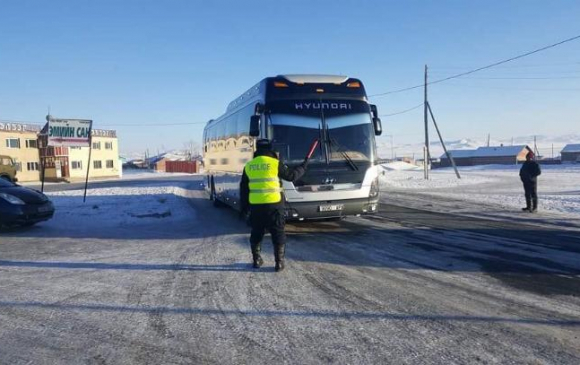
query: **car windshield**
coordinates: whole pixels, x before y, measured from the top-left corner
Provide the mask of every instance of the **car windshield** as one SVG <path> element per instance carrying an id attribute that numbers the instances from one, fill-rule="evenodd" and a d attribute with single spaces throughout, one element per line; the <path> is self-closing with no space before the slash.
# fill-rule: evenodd
<path id="1" fill-rule="evenodd" d="M 372 161 L 374 148 L 372 142 L 373 130 L 369 113 L 353 113 L 355 114 L 338 115 L 325 118 L 318 117 L 286 114 L 271 114 L 270 119 L 270 135 L 275 149 L 280 153 L 280 157 L 287 163 L 297 163 L 303 161 L 311 145 L 315 139 L 325 140 L 326 147 L 321 143 L 311 158 L 311 162 L 326 162 L 324 147 L 329 149 L 329 162 L 349 160 L 358 161 Z M 323 132 L 326 125 L 326 133 Z"/>

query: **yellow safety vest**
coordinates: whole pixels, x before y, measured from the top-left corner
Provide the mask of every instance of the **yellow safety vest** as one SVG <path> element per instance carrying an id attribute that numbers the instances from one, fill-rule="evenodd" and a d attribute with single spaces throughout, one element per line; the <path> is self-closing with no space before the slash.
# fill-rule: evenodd
<path id="1" fill-rule="evenodd" d="M 278 176 L 279 161 L 274 158 L 266 156 L 258 156 L 246 164 L 245 168 L 245 172 L 249 179 L 249 188 L 250 192 L 249 197 L 249 202 L 254 205 L 261 204 L 273 204 L 281 201 L 281 194 L 282 190 Z"/>

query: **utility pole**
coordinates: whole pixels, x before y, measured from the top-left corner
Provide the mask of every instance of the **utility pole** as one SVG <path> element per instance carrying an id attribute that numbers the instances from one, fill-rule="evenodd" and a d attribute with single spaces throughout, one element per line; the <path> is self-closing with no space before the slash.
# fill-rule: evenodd
<path id="1" fill-rule="evenodd" d="M 425 64 L 424 79 L 424 117 L 425 139 L 425 154 L 424 152 L 425 160 L 424 162 L 425 166 L 425 179 L 429 178 L 429 174 L 430 156 L 429 145 L 428 122 L 428 100 L 427 95 L 428 73 L 428 68 Z"/>
<path id="2" fill-rule="evenodd" d="M 490 133 L 488 133 L 487 138 L 487 147 L 490 147 Z"/>

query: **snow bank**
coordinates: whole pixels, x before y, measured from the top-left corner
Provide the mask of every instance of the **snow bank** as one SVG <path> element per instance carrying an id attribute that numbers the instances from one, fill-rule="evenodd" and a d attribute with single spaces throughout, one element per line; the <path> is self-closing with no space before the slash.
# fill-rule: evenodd
<path id="1" fill-rule="evenodd" d="M 98 226 L 102 228 L 116 226 L 128 226 L 162 220 L 168 223 L 179 221 L 186 217 L 190 220 L 194 214 L 186 199 L 193 196 L 193 190 L 178 186 L 144 187 L 121 187 L 92 189 L 88 191 L 87 202 L 83 203 L 84 190 L 74 190 L 46 193 L 55 204 L 56 210 L 53 224 L 65 224 L 69 227 L 77 227 Z"/>
<path id="2" fill-rule="evenodd" d="M 388 199 L 396 195 L 402 196 L 419 195 L 424 198 L 415 200 L 425 202 L 429 196 L 436 198 L 440 202 L 445 200 L 454 201 L 454 206 L 460 208 L 470 207 L 480 209 L 484 207 L 492 207 L 512 211 L 518 211 L 525 203 L 522 186 L 519 176 L 519 170 L 521 166 L 511 165 L 489 165 L 485 166 L 459 167 L 461 179 L 457 179 L 452 168 L 430 170 L 430 180 L 424 180 L 422 171 L 385 171 L 381 178 L 381 189 L 385 192 L 384 197 Z M 542 174 L 539 178 L 538 189 L 540 213 L 559 213 L 576 218 L 580 218 L 580 165 L 547 165 L 542 167 Z"/>
<path id="3" fill-rule="evenodd" d="M 388 163 L 387 163 L 380 165 L 382 168 L 388 171 L 392 171 L 394 170 L 398 171 L 403 170 L 422 170 L 422 168 L 418 166 L 406 162 L 400 161 L 396 161 Z"/>

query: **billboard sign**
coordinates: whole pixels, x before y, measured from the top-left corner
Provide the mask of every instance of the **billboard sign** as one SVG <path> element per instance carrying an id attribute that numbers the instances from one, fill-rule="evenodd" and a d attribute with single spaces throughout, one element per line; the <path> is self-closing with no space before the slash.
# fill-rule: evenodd
<path id="1" fill-rule="evenodd" d="M 47 133 L 49 146 L 59 146 L 82 147 L 89 147 L 90 143 L 92 124 L 92 120 L 68 119 L 50 119 L 48 123 Z"/>

